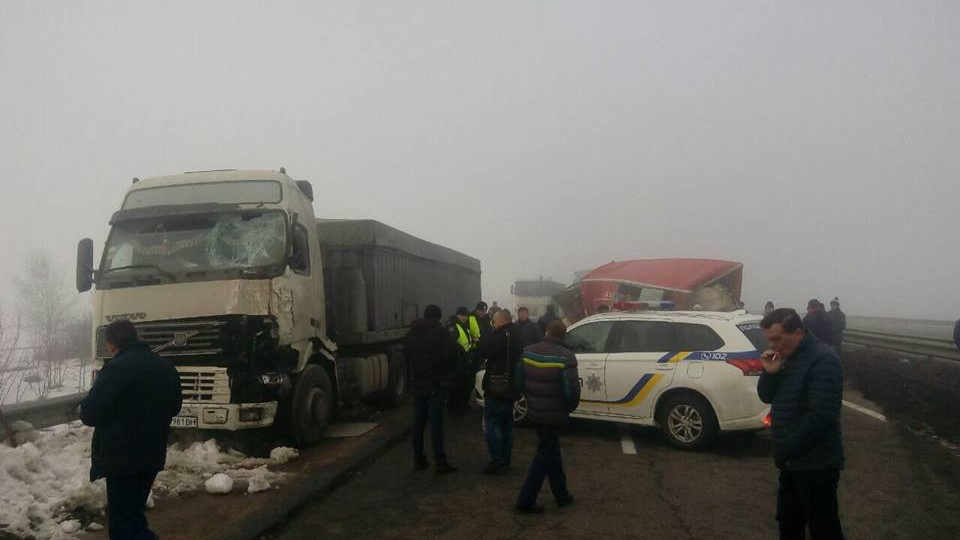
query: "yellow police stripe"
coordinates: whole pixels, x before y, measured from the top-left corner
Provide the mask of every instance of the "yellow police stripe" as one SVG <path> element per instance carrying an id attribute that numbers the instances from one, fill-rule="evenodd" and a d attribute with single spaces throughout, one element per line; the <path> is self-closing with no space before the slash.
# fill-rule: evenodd
<path id="1" fill-rule="evenodd" d="M 642 402 L 663 377 L 663 374 L 654 374 L 635 396 L 629 402 L 623 403 L 610 403 L 610 405 L 629 407 L 635 406 Z"/>

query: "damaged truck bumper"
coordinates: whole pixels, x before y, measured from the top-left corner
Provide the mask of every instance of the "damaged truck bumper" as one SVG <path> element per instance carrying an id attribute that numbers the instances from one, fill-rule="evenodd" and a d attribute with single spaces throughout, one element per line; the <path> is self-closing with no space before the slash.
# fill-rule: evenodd
<path id="1" fill-rule="evenodd" d="M 278 401 L 258 403 L 230 404 L 219 404 L 201 403 L 184 401 L 180 413 L 171 420 L 171 427 L 178 428 L 191 428 L 225 430 L 241 430 L 267 427 L 273 424 L 277 413 Z"/>

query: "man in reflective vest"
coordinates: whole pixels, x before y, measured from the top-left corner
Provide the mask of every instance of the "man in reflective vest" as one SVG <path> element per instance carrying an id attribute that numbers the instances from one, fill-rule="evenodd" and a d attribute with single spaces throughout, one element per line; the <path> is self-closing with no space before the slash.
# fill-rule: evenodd
<path id="1" fill-rule="evenodd" d="M 448 329 L 452 338 L 456 341 L 460 348 L 461 352 L 453 369 L 452 382 L 449 399 L 447 405 L 449 415 L 463 415 L 469 411 L 469 401 L 474 384 L 475 370 L 473 364 L 473 357 L 476 340 L 474 340 L 468 325 L 469 312 L 466 307 L 460 307 L 453 318 L 448 322 Z"/>
<path id="2" fill-rule="evenodd" d="M 470 333 L 474 342 L 478 343 L 482 337 L 487 335 L 491 331 L 490 318 L 487 314 L 487 304 L 481 301 L 476 306 L 474 313 L 470 315 L 468 320 Z"/>

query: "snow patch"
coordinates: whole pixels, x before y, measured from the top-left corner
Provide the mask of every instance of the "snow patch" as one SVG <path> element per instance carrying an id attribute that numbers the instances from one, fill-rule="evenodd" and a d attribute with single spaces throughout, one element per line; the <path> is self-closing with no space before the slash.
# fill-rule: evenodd
<path id="1" fill-rule="evenodd" d="M 295 449 L 287 447 L 278 447 L 271 450 L 270 459 L 277 464 L 283 464 L 299 457 L 299 451 Z"/>
<path id="2" fill-rule="evenodd" d="M 227 494 L 231 492 L 233 488 L 233 479 L 225 473 L 219 473 L 209 478 L 205 483 L 206 492 L 213 494 Z"/>
<path id="3" fill-rule="evenodd" d="M 86 522 L 86 530 L 99 530 L 103 528 L 96 520 L 105 516 L 106 498 L 105 480 L 89 481 L 92 429 L 75 422 L 36 431 L 22 425 L 23 444 L 15 448 L 0 443 L 0 531 L 17 536 L 57 539 L 74 537 Z M 231 487 L 221 493 L 229 493 L 237 482 L 248 494 L 273 489 L 284 474 L 271 471 L 269 467 L 283 464 L 300 456 L 296 450 L 289 448 L 274 448 L 270 458 L 252 458 L 235 451 L 225 451 L 213 439 L 185 446 L 174 444 L 168 448 L 166 469 L 157 476 L 147 506 L 151 509 L 157 500 L 205 488 L 208 481 L 220 477 L 212 483 L 222 486 L 229 480 Z M 80 528 L 71 532 L 73 525 L 63 524 L 75 520 Z"/>
<path id="4" fill-rule="evenodd" d="M 265 466 L 254 469 L 249 479 L 247 491 L 249 494 L 270 490 L 271 486 L 270 482 L 266 479 L 269 472 Z"/>
<path id="5" fill-rule="evenodd" d="M 73 520 L 67 520 L 60 523 L 60 527 L 63 532 L 68 534 L 72 534 L 78 532 L 82 527 L 82 526 L 79 520 L 71 519 Z"/>

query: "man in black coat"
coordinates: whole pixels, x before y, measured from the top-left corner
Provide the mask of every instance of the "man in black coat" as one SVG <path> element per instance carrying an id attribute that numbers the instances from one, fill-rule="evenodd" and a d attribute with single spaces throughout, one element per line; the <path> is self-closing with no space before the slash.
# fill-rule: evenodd
<path id="1" fill-rule="evenodd" d="M 838 297 L 834 297 L 830 303 L 830 310 L 826 313 L 831 324 L 833 341 L 832 345 L 839 356 L 842 352 L 842 347 L 843 337 L 846 327 L 846 314 L 840 309 L 840 305 Z"/>
<path id="2" fill-rule="evenodd" d="M 558 320 L 560 318 L 556 315 L 555 308 L 554 304 L 549 304 L 546 308 L 546 313 L 538 319 L 537 324 L 540 330 L 540 335 L 545 335 L 546 331 L 547 325 L 554 320 Z"/>
<path id="3" fill-rule="evenodd" d="M 812 299 L 808 302 L 807 313 L 802 322 L 807 333 L 812 335 L 832 347 L 835 341 L 833 326 L 826 312 L 823 304 L 818 299 Z"/>
<path id="4" fill-rule="evenodd" d="M 543 337 L 537 324 L 529 318 L 529 310 L 525 307 L 520 307 L 517 312 L 518 319 L 514 326 L 519 337 L 524 347 L 538 343 L 542 341 Z"/>
<path id="5" fill-rule="evenodd" d="M 513 440 L 513 410 L 517 395 L 513 387 L 517 364 L 521 360 L 523 348 L 522 342 L 516 332 L 509 313 L 501 310 L 494 319 L 495 330 L 479 341 L 478 348 L 487 361 L 482 384 L 484 395 L 484 421 L 485 433 L 491 460 L 483 472 L 492 475 L 504 473 L 510 468 L 512 456 Z M 505 391 L 498 393 L 496 388 L 505 386 L 490 383 L 493 376 L 507 381 Z"/>
<path id="6" fill-rule="evenodd" d="M 105 332 L 107 345 L 112 357 L 97 374 L 94 384 L 80 406 L 80 417 L 84 424 L 95 427 L 92 443 L 91 481 L 106 477 L 109 535 L 111 540 L 157 538 L 148 527 L 144 508 L 156 475 L 164 468 L 171 420 L 180 411 L 182 399 L 180 379 L 175 367 L 168 361 L 151 352 L 146 344 L 138 341 L 136 330 L 130 320 L 122 319 L 108 325 Z"/>
<path id="7" fill-rule="evenodd" d="M 758 395 L 763 402 L 771 404 L 772 432 L 775 462 L 780 471 L 777 511 L 781 539 L 803 539 L 808 526 L 813 539 L 844 539 L 838 513 L 837 488 L 839 473 L 845 466 L 840 423 L 843 386 L 843 377 L 839 359 L 831 347 L 807 334 L 797 312 L 783 307 L 765 316 L 761 324 L 770 347 L 762 355 L 764 371 L 758 382 Z"/>
<path id="8" fill-rule="evenodd" d="M 450 386 L 453 369 L 459 353 L 457 344 L 440 322 L 442 314 L 438 305 L 428 305 L 424 311 L 424 317 L 413 322 L 404 342 L 404 353 L 410 368 L 411 384 L 414 395 L 414 422 L 411 433 L 415 470 L 424 470 L 429 467 L 424 451 L 424 433 L 428 418 L 431 425 L 431 439 L 437 474 L 446 474 L 458 470 L 449 463 L 444 447 L 444 433 L 443 422 L 447 390 Z"/>

